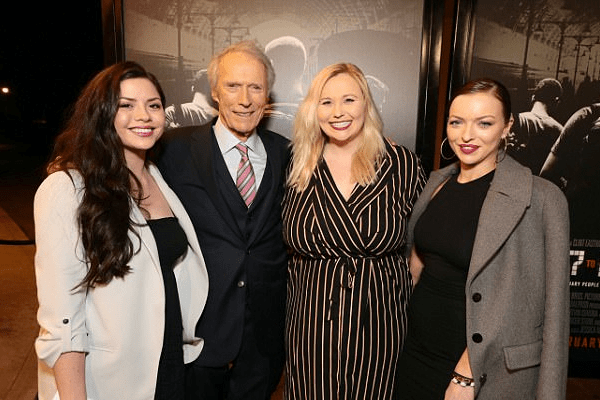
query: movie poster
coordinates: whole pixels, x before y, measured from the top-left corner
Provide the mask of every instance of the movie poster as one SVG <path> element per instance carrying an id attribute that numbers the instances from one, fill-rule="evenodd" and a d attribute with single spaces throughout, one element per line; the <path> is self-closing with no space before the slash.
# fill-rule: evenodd
<path id="1" fill-rule="evenodd" d="M 291 138 L 293 120 L 299 103 L 305 96 L 313 76 L 322 68 L 333 63 L 343 61 L 355 63 L 367 77 L 371 91 L 384 121 L 384 135 L 412 150 L 415 148 L 419 90 L 419 80 L 423 11 L 423 0 L 300 0 L 123 0 L 126 59 L 140 62 L 157 75 L 165 90 L 169 107 L 166 111 L 169 127 L 206 123 L 216 115 L 216 105 L 212 102 L 206 77 L 206 67 L 212 55 L 233 43 L 243 40 L 254 40 L 264 49 L 274 65 L 276 76 L 266 120 L 269 129 Z"/>
<path id="2" fill-rule="evenodd" d="M 600 59 L 600 2 L 551 0 L 505 1 L 483 0 L 477 2 L 475 8 L 476 24 L 470 77 L 491 77 L 500 81 L 511 91 L 515 121 L 509 139 L 508 153 L 537 174 L 552 181 L 562 189 L 568 199 L 571 228 L 571 268 L 570 273 L 571 303 L 570 360 L 572 365 L 600 361 Z"/>

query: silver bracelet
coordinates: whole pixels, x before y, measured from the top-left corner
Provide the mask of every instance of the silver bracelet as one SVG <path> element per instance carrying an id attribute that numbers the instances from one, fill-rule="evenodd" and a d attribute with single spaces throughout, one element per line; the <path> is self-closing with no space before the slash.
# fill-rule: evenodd
<path id="1" fill-rule="evenodd" d="M 457 384 L 463 387 L 474 387 L 475 383 L 473 378 L 466 377 L 460 374 L 455 371 L 452 372 L 452 377 L 451 382 L 455 384 Z"/>

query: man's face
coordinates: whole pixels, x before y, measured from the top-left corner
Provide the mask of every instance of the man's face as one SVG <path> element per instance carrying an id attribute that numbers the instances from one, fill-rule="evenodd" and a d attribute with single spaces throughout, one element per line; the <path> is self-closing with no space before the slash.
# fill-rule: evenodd
<path id="1" fill-rule="evenodd" d="M 212 97 L 219 106 L 219 117 L 226 127 L 241 140 L 245 141 L 252 133 L 261 120 L 268 101 L 268 91 L 267 74 L 265 68 L 261 62 L 250 55 L 241 52 L 227 54 L 221 61 L 219 67 L 216 87 L 212 91 Z"/>

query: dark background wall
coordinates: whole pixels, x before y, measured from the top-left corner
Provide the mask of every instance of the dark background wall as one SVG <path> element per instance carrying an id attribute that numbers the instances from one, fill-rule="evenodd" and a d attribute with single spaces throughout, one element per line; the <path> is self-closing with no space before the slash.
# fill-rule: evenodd
<path id="1" fill-rule="evenodd" d="M 12 93 L 2 99 L 2 114 L 0 122 L 0 135 L 42 143 L 50 143 L 62 124 L 67 108 L 73 103 L 84 84 L 103 67 L 102 32 L 100 1 L 78 0 L 32 2 L 19 0 L 11 0 L 3 3 L 2 22 L 0 26 L 0 85 L 11 87 Z"/>

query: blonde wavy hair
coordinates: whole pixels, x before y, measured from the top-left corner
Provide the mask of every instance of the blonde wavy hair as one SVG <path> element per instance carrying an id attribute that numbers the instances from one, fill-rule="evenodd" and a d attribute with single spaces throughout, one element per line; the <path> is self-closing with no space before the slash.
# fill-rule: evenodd
<path id="1" fill-rule="evenodd" d="M 365 77 L 361 70 L 356 65 L 349 63 L 338 63 L 326 67 L 317 74 L 312 82 L 307 95 L 301 104 L 296 114 L 292 139 L 292 146 L 293 164 L 287 179 L 287 184 L 299 191 L 305 190 L 322 156 L 327 137 L 321 130 L 317 117 L 317 109 L 322 91 L 326 83 L 332 78 L 341 74 L 347 74 L 355 80 L 359 86 L 365 99 L 366 109 L 365 121 L 360 138 L 361 142 L 359 147 L 353 156 L 351 172 L 352 176 L 359 185 L 365 186 L 374 182 L 377 176 L 377 169 L 386 152 L 385 143 L 382 132 L 383 128 L 383 123 L 375 105 Z"/>

